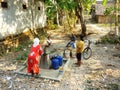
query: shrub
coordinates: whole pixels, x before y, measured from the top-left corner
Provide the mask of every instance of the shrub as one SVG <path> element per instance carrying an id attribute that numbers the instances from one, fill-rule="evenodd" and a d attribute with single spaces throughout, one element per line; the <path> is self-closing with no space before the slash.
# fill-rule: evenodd
<path id="1" fill-rule="evenodd" d="M 104 36 L 100 39 L 100 40 L 96 42 L 96 44 L 100 43 L 105 44 L 107 43 L 112 44 L 120 44 L 120 35 L 119 37 L 114 35 L 106 35 Z"/>

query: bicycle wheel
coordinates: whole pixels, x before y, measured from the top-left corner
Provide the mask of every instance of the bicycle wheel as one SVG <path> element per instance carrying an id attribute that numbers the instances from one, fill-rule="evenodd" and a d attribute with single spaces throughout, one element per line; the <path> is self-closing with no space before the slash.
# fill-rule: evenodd
<path id="1" fill-rule="evenodd" d="M 83 52 L 83 57 L 85 60 L 89 59 L 92 55 L 92 49 L 90 48 L 85 48 Z"/>

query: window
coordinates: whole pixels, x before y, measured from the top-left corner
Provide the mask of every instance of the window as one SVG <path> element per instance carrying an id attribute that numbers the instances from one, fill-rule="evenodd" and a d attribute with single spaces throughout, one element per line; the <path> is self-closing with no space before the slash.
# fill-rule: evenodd
<path id="1" fill-rule="evenodd" d="M 27 6 L 24 4 L 22 5 L 23 9 L 27 9 Z"/>
<path id="2" fill-rule="evenodd" d="M 38 7 L 38 10 L 40 10 L 40 7 Z"/>
<path id="3" fill-rule="evenodd" d="M 4 8 L 8 8 L 8 3 L 6 2 L 1 2 L 1 7 Z"/>

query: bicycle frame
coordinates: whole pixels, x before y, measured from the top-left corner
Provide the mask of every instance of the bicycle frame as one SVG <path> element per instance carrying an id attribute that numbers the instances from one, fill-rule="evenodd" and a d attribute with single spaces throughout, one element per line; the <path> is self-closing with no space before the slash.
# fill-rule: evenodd
<path id="1" fill-rule="evenodd" d="M 92 55 L 92 50 L 90 46 L 91 45 L 91 41 L 89 40 L 88 39 L 88 44 L 86 48 L 84 49 L 83 53 L 83 57 L 85 60 L 89 59 Z"/>

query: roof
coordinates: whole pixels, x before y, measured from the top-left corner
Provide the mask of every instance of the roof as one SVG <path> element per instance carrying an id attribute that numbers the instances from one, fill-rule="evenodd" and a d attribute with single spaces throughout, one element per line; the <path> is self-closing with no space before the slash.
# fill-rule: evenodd
<path id="1" fill-rule="evenodd" d="M 104 12 L 106 8 L 114 7 L 114 3 L 112 2 L 107 3 L 104 7 L 102 4 L 103 3 L 98 3 L 94 5 L 95 11 L 95 15 L 104 15 Z M 118 5 L 119 7 L 120 9 L 120 5 Z M 119 14 L 120 16 L 120 12 L 119 10 Z"/>
<path id="2" fill-rule="evenodd" d="M 109 4 L 108 4 L 105 6 L 104 6 L 101 4 L 96 4 L 95 7 L 95 14 L 98 15 L 104 15 L 104 13 L 105 9 L 109 7 L 113 7 L 113 4 L 111 3 Z"/>

